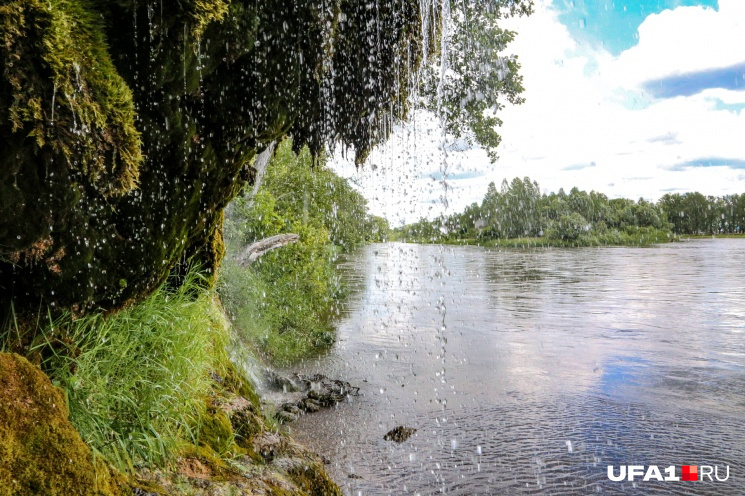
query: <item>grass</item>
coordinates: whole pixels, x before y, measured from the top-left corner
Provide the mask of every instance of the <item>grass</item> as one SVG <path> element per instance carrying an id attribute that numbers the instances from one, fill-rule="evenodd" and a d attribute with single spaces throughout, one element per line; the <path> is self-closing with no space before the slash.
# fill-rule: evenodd
<path id="1" fill-rule="evenodd" d="M 696 234 L 698 235 L 690 234 L 686 234 L 678 235 L 683 239 L 745 239 L 745 233 L 729 233 L 727 234 Z"/>
<path id="2" fill-rule="evenodd" d="M 593 232 L 582 235 L 574 240 L 564 240 L 547 237 L 530 237 L 507 239 L 474 238 L 464 239 L 439 239 L 436 244 L 462 245 L 470 245 L 490 247 L 526 249 L 527 248 L 559 248 L 582 247 L 613 246 L 646 246 L 680 240 L 680 238 L 664 230 L 648 228 L 639 228 L 635 230 L 624 231 L 610 230 L 600 233 Z M 430 244 L 434 241 L 426 241 Z"/>
<path id="3" fill-rule="evenodd" d="M 86 443 L 120 469 L 132 471 L 138 464 L 163 465 L 185 440 L 195 442 L 211 385 L 210 372 L 227 359 L 227 348 L 230 343 L 230 331 L 214 294 L 204 289 L 197 275 L 191 274 L 180 288 L 174 290 L 164 286 L 142 302 L 111 316 L 96 313 L 75 319 L 68 314 L 34 329 L 34 338 L 26 347 L 28 356 L 36 358 L 55 384 L 65 391 L 70 411 L 70 418 Z M 16 327 L 12 326 L 1 335 L 0 348 L 16 348 L 22 337 Z"/>

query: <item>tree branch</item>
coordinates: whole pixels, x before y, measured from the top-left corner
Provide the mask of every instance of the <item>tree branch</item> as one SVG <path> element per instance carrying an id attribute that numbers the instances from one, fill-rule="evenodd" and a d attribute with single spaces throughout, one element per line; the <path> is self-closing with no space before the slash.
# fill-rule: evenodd
<path id="1" fill-rule="evenodd" d="M 244 267 L 250 266 L 255 261 L 266 253 L 280 247 L 297 242 L 299 239 L 299 235 L 291 233 L 286 233 L 269 237 L 255 242 L 247 246 L 238 257 L 239 264 Z"/>

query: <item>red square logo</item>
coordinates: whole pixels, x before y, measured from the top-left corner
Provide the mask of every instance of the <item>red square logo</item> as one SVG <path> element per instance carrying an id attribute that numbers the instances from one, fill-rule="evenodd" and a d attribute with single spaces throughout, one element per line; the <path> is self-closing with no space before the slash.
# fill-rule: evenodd
<path id="1" fill-rule="evenodd" d="M 697 472 L 697 466 L 682 466 L 682 481 L 698 481 Z"/>

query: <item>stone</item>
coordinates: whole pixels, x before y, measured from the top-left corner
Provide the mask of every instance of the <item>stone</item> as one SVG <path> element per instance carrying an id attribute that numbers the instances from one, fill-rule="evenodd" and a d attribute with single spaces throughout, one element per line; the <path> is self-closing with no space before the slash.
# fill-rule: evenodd
<path id="1" fill-rule="evenodd" d="M 417 429 L 409 427 L 401 426 L 397 426 L 384 435 L 383 439 L 386 441 L 393 441 L 399 443 L 403 442 L 410 438 L 413 434 L 417 432 Z"/>

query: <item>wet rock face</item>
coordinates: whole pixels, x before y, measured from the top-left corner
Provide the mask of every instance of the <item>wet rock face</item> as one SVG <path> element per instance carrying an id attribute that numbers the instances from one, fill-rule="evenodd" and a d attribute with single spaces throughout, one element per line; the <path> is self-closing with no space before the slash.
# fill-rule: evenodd
<path id="1" fill-rule="evenodd" d="M 37 495 L 60 496 L 75 495 L 108 496 L 130 494 L 132 490 L 121 476 L 109 469 L 100 459 L 94 460 L 93 454 L 68 419 L 68 412 L 62 391 L 52 385 L 47 376 L 24 358 L 17 355 L 0 353 L 0 496 L 28 496 Z"/>
<path id="2" fill-rule="evenodd" d="M 7 311 L 12 299 L 17 311 L 38 309 L 41 302 L 81 314 L 92 307 L 116 308 L 145 296 L 182 265 L 198 261 L 207 274 L 213 274 L 224 253 L 221 232 L 224 207 L 252 177 L 251 159 L 269 143 L 289 134 L 297 146 L 309 145 L 315 153 L 337 139 L 357 149 L 360 158 L 389 131 L 391 121 L 404 115 L 409 73 L 419 62 L 418 0 L 385 0 L 371 19 L 363 0 L 308 2 L 222 0 L 74 2 L 66 1 L 5 1 L 0 10 L 0 310 Z"/>

